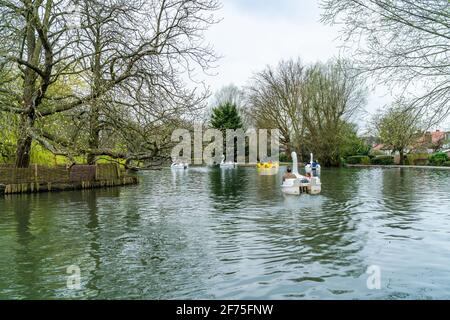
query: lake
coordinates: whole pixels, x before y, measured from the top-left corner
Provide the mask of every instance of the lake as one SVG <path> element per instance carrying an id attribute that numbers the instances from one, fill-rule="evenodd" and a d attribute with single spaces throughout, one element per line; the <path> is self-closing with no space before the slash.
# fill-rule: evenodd
<path id="1" fill-rule="evenodd" d="M 404 169 L 324 169 L 322 173 L 322 195 L 284 196 L 280 190 L 282 167 L 278 176 L 259 176 L 254 168 L 241 168 L 234 170 L 193 167 L 186 171 L 173 172 L 169 169 L 139 173 L 141 184 L 129 187 L 0 197 L 0 299 L 72 299 L 368 299 L 450 299 L 450 170 Z M 69 266 L 80 268 L 80 288 L 67 287 Z M 379 289 L 368 287 L 369 270 L 379 270 Z"/>

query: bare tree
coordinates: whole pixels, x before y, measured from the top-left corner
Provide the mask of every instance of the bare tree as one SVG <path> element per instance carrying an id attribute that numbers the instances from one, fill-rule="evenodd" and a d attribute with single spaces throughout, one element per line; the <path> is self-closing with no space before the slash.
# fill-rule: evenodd
<path id="1" fill-rule="evenodd" d="M 365 105 L 367 92 L 363 83 L 352 74 L 352 69 L 348 62 L 341 60 L 336 61 L 331 61 L 326 64 L 317 64 L 309 68 L 306 73 L 305 82 L 301 89 L 302 93 L 302 114 L 305 131 L 304 143 L 308 150 L 314 152 L 321 162 L 328 166 L 340 164 L 341 148 L 348 132 L 348 125 L 355 113 Z"/>
<path id="2" fill-rule="evenodd" d="M 357 59 L 356 67 L 360 72 L 373 77 L 382 83 L 390 83 L 405 98 L 409 98 L 409 105 L 421 114 L 429 117 L 430 123 L 434 123 L 446 117 L 450 112 L 450 66 L 449 62 L 450 42 L 450 2 L 445 0 L 322 0 L 324 11 L 322 19 L 325 23 L 343 25 L 342 34 L 345 45 Z"/>
<path id="3" fill-rule="evenodd" d="M 280 130 L 281 142 L 286 146 L 288 155 L 291 150 L 300 148 L 304 132 L 302 112 L 302 93 L 301 88 L 304 81 L 305 69 L 300 60 L 289 60 L 280 62 L 277 68 L 268 67 L 254 76 L 252 84 L 248 89 L 249 111 L 254 123 L 257 128 L 272 129 L 276 128 Z"/>
<path id="4" fill-rule="evenodd" d="M 48 90 L 51 85 L 71 71 L 78 57 L 77 53 L 69 53 L 68 49 L 72 43 L 71 37 L 72 31 L 67 26 L 66 19 L 68 14 L 64 9 L 69 1 L 61 1 L 43 0 L 37 1 L 25 0 L 21 1 L 1 0 L 0 5 L 1 26 L 0 31 L 2 41 L 0 45 L 1 65 L 2 71 L 7 73 L 9 77 L 6 81 L 2 79 L 0 95 L 0 110 L 18 114 L 21 118 L 16 158 L 16 166 L 21 167 L 27 167 L 30 159 L 30 151 L 34 133 L 33 130 L 36 120 L 40 115 L 42 107 L 48 104 Z"/>
<path id="5" fill-rule="evenodd" d="M 190 74 L 195 65 L 203 69 L 208 69 L 215 58 L 212 48 L 204 45 L 201 31 L 214 21 L 211 16 L 206 16 L 204 12 L 213 11 L 219 7 L 215 1 L 149 1 L 133 2 L 118 0 L 110 1 L 110 6 L 106 7 L 103 1 L 99 3 L 89 0 L 84 0 L 81 15 L 88 26 L 81 35 L 80 48 L 92 53 L 85 63 L 93 70 L 88 79 L 93 92 L 101 90 L 101 87 L 127 66 L 130 59 L 135 59 L 140 51 L 150 49 L 153 53 L 140 57 L 134 62 L 133 73 L 115 86 L 111 92 L 115 98 L 106 95 L 96 100 L 90 106 L 89 126 L 90 130 L 89 149 L 98 151 L 100 143 L 100 133 L 116 117 L 121 108 L 133 113 L 133 117 L 152 121 L 169 120 L 176 114 L 182 114 L 187 111 L 192 112 L 202 107 L 202 100 L 206 98 L 206 92 L 203 93 L 187 90 L 180 76 L 185 73 Z M 88 157 L 89 164 L 95 162 L 95 156 L 92 152 Z M 124 58 L 123 52 L 131 51 L 130 56 Z M 111 105 L 115 105 L 114 112 L 111 112 Z M 135 39 L 135 44 L 130 43 L 130 39 Z M 122 124 L 121 129 L 129 130 Z"/>
<path id="6" fill-rule="evenodd" d="M 106 1 L 86 0 L 75 1 L 65 0 L 50 0 L 30 1 L 0 0 L 2 14 L 0 32 L 5 41 L 0 45 L 1 67 L 9 71 L 14 79 L 2 83 L 0 94 L 0 110 L 21 115 L 22 120 L 15 164 L 19 167 L 28 167 L 31 144 L 34 139 L 56 154 L 67 154 L 73 151 L 67 148 L 71 143 L 60 138 L 60 133 L 50 133 L 36 123 L 46 118 L 53 120 L 60 113 L 82 121 L 87 118 L 89 132 L 87 146 L 77 146 L 77 152 L 87 153 L 90 163 L 95 162 L 95 156 L 102 154 L 112 154 L 112 149 L 101 149 L 101 133 L 112 129 L 129 128 L 125 123 L 138 123 L 137 117 L 149 119 L 148 115 L 153 115 L 152 122 L 183 110 L 194 110 L 206 96 L 202 93 L 187 89 L 181 78 L 184 74 L 190 75 L 196 68 L 207 69 L 216 59 L 211 47 L 204 42 L 203 31 L 215 21 L 212 14 L 219 6 L 216 0 L 145 0 L 135 1 L 113 0 Z M 71 89 L 61 95 L 51 94 L 50 86 L 72 79 Z M 71 4 L 78 4 L 78 12 L 65 8 Z M 10 102 L 14 96 L 14 104 L 2 103 L 6 96 Z M 72 24 L 75 16 L 78 25 L 75 29 Z M 120 151 L 117 155 L 124 156 Z"/>
<path id="7" fill-rule="evenodd" d="M 416 114 L 401 102 L 397 102 L 386 110 L 381 110 L 372 118 L 372 125 L 381 141 L 383 143 L 390 147 L 395 152 L 399 152 L 400 156 L 400 164 L 404 165 L 404 154 L 407 148 L 412 146 L 424 135 L 423 122 L 417 118 Z"/>
<path id="8" fill-rule="evenodd" d="M 240 88 L 233 84 L 230 84 L 230 85 L 222 87 L 214 96 L 213 105 L 216 106 L 228 103 L 235 105 L 236 107 L 240 109 L 244 107 L 245 105 L 245 96 L 244 91 L 240 89 Z"/>

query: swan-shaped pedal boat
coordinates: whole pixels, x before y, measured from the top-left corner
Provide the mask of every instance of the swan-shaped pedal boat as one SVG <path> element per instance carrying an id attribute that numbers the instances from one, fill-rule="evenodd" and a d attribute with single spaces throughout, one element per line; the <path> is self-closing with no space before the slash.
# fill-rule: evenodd
<path id="1" fill-rule="evenodd" d="M 173 164 L 172 162 L 171 168 L 175 170 L 185 170 L 189 168 L 189 164 L 186 162 L 174 162 Z"/>
<path id="2" fill-rule="evenodd" d="M 237 167 L 237 163 L 233 161 L 226 161 L 225 163 L 225 155 L 222 155 L 222 159 L 220 164 L 220 168 L 235 168 Z"/>
<path id="3" fill-rule="evenodd" d="M 281 189 L 284 194 L 291 195 L 299 195 L 305 193 L 315 195 L 321 193 L 321 188 L 320 173 L 321 169 L 319 164 L 313 160 L 313 154 L 311 154 L 311 158 L 310 162 L 305 167 L 306 176 L 300 175 L 298 171 L 298 167 L 297 156 L 296 152 L 292 152 L 291 156 L 293 161 L 292 174 L 297 177 L 295 178 L 286 179 L 281 186 Z"/>

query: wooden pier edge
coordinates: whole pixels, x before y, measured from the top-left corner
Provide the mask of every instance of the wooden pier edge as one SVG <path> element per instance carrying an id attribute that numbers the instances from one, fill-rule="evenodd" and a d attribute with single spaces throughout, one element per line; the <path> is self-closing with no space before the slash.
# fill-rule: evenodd
<path id="1" fill-rule="evenodd" d="M 122 176 L 121 178 L 110 180 L 87 181 L 64 183 L 57 183 L 53 182 L 41 183 L 32 183 L 10 184 L 0 184 L 0 195 L 14 194 L 33 193 L 44 192 L 67 191 L 101 188 L 116 187 L 120 186 L 133 185 L 138 184 L 139 180 L 137 176 Z"/>

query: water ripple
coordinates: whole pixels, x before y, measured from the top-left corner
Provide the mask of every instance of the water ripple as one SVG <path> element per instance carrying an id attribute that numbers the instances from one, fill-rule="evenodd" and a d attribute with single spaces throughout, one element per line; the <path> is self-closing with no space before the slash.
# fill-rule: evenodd
<path id="1" fill-rule="evenodd" d="M 411 299 L 448 298 L 450 290 L 448 259 L 450 255 L 450 172 L 426 170 L 339 169 L 323 171 L 323 193 L 318 196 L 291 197 L 282 195 L 279 187 L 281 176 L 258 176 L 253 168 L 222 170 L 207 168 L 192 168 L 187 171 L 142 172 L 140 185 L 128 188 L 7 197 L 0 199 L 0 287 L 0 298 L 129 298 L 174 299 L 178 298 L 231 299 L 354 299 Z M 66 268 L 71 265 L 79 265 L 82 272 L 82 289 L 75 292 L 66 288 Z M 367 268 L 372 265 L 380 266 L 382 275 L 382 289 L 373 291 L 366 288 Z"/>

